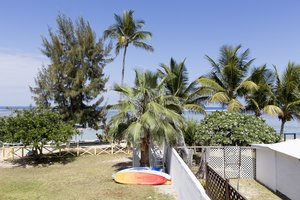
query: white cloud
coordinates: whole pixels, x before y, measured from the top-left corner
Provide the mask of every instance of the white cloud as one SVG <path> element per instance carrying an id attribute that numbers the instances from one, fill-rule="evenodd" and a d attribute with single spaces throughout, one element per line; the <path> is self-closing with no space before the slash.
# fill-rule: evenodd
<path id="1" fill-rule="evenodd" d="M 42 56 L 41 54 L 33 54 L 13 49 L 6 49 L 0 48 L 0 75 L 1 73 L 0 82 L 0 106 L 25 105 L 33 104 L 32 95 L 29 89 L 29 86 L 34 86 L 34 78 L 36 77 L 38 70 L 43 64 L 47 64 L 47 58 Z"/>

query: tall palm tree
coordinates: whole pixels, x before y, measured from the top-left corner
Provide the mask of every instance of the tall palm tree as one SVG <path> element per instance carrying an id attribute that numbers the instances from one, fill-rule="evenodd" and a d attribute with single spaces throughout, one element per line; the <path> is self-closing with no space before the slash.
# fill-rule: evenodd
<path id="1" fill-rule="evenodd" d="M 194 81 L 189 84 L 188 72 L 186 67 L 185 64 L 185 60 L 181 61 L 183 62 L 178 63 L 172 58 L 171 57 L 169 65 L 163 64 L 159 65 L 162 69 L 160 70 L 159 68 L 158 72 L 160 76 L 163 81 L 166 92 L 169 95 L 173 95 L 181 99 L 184 105 L 184 108 L 202 113 L 205 113 L 204 106 L 203 106 L 201 97 L 197 95 L 198 90 L 197 89 L 197 85 L 198 85 L 197 81 Z"/>
<path id="2" fill-rule="evenodd" d="M 213 60 L 213 59 L 206 55 L 206 57 L 210 63 L 212 67 L 211 73 L 207 76 L 203 76 L 198 79 L 198 81 L 201 85 L 200 90 L 203 96 L 207 98 L 211 102 L 215 102 L 220 103 L 224 106 L 227 106 L 228 111 L 234 112 L 238 112 L 244 108 L 241 102 L 236 98 L 244 96 L 244 91 L 254 91 L 258 89 L 258 86 L 252 81 L 246 79 L 247 74 L 250 67 L 254 59 L 248 59 L 249 53 L 249 48 L 240 54 L 237 53 L 241 49 L 241 45 L 234 47 L 224 45 L 220 50 L 220 56 L 217 62 Z"/>
<path id="3" fill-rule="evenodd" d="M 285 123 L 295 118 L 299 120 L 300 120 L 300 66 L 298 66 L 293 63 L 289 62 L 287 67 L 281 77 L 278 74 L 276 66 L 274 66 L 276 79 L 275 84 L 273 90 L 274 96 L 275 94 L 276 102 L 277 106 L 281 109 L 281 113 L 277 115 L 279 116 L 277 117 L 281 120 L 281 124 L 280 135 L 282 136 L 284 131 L 284 127 Z"/>
<path id="4" fill-rule="evenodd" d="M 154 50 L 152 46 L 148 44 L 145 43 L 144 40 L 153 38 L 151 33 L 147 31 L 143 31 L 142 29 L 145 23 L 143 20 L 135 20 L 133 16 L 134 12 L 134 11 L 130 10 L 128 11 L 124 11 L 122 16 L 115 14 L 114 15 L 115 20 L 115 24 L 111 25 L 108 29 L 104 31 L 104 38 L 108 38 L 108 37 L 116 41 L 115 53 L 118 55 L 120 50 L 124 49 L 123 55 L 122 72 L 122 76 L 121 83 L 122 87 L 124 84 L 125 62 L 126 55 L 128 46 L 131 44 L 136 47 L 139 48 L 152 52 Z"/>
<path id="5" fill-rule="evenodd" d="M 135 86 L 134 88 L 116 85 L 114 90 L 121 93 L 125 98 L 112 107 L 118 109 L 118 114 L 112 117 L 111 121 L 109 123 L 109 134 L 113 135 L 120 132 L 125 135 L 130 142 L 136 146 L 140 145 L 141 153 L 141 158 L 140 162 L 141 166 L 149 166 L 149 145 L 151 140 L 158 141 L 163 141 L 164 138 L 171 144 L 175 142 L 182 134 L 182 129 L 184 122 L 183 117 L 174 110 L 180 109 L 181 105 L 180 101 L 175 97 L 166 94 L 161 84 L 158 84 L 158 74 L 149 72 L 143 73 L 136 71 Z"/>

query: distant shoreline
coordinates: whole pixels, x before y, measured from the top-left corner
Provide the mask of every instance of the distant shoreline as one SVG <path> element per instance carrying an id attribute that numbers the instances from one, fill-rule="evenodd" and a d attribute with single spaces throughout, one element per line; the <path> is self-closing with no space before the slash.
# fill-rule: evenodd
<path id="1" fill-rule="evenodd" d="M 34 108 L 37 106 L 0 106 L 0 110 L 20 110 Z M 206 107 L 203 109 L 206 111 L 211 111 L 226 110 L 225 108 L 216 106 L 217 107 L 213 107 L 210 106 Z M 115 109 L 109 109 L 112 110 L 117 110 Z"/>

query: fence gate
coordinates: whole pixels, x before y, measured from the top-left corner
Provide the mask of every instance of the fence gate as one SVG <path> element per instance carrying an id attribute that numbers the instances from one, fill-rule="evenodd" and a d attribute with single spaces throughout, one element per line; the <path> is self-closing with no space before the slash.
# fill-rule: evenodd
<path id="1" fill-rule="evenodd" d="M 256 179 L 256 156 L 255 149 L 248 147 L 228 146 L 223 147 L 211 147 L 207 148 L 206 153 L 207 162 L 218 174 L 224 178 L 251 178 Z"/>

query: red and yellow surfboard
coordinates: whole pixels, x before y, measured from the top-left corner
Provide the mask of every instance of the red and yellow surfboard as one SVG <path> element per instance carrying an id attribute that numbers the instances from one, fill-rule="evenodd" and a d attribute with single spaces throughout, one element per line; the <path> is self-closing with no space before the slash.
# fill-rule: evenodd
<path id="1" fill-rule="evenodd" d="M 119 183 L 126 184 L 130 184 L 149 185 L 157 185 L 164 184 L 167 180 L 168 179 L 164 177 L 157 174 L 147 173 L 143 172 L 129 171 L 121 171 L 117 173 L 116 173 L 114 177 L 114 180 Z"/>

